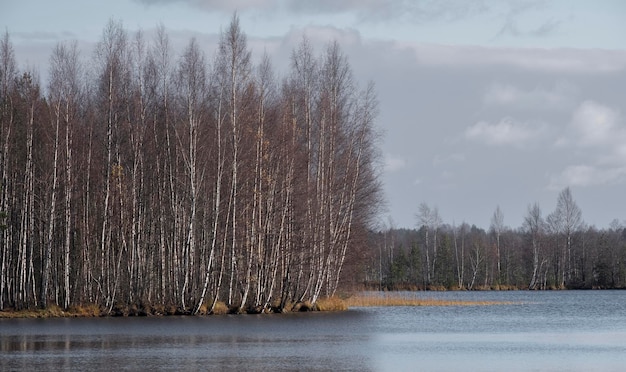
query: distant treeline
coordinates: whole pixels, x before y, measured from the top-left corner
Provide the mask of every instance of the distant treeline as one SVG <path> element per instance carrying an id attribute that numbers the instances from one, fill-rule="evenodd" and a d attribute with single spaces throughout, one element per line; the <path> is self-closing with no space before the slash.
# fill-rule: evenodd
<path id="1" fill-rule="evenodd" d="M 465 224 L 453 226 L 443 223 L 436 209 L 422 203 L 418 215 L 420 229 L 390 229 L 373 234 L 362 282 L 369 288 L 396 289 L 554 289 L 626 288 L 626 228 L 616 220 L 607 229 L 598 229 L 584 224 L 580 210 L 573 199 L 570 189 L 566 188 L 559 196 L 556 210 L 544 218 L 537 204 L 529 206 L 523 226 L 514 230 L 503 225 L 503 214 L 498 207 L 494 213 L 489 231 Z"/>
<path id="2" fill-rule="evenodd" d="M 378 104 L 371 84 L 360 90 L 352 76 L 350 66 L 337 43 L 330 43 L 324 52 L 316 56 L 306 39 L 292 52 L 291 69 L 282 80 L 276 77 L 266 56 L 255 66 L 236 15 L 222 34 L 215 55 L 209 61 L 194 38 L 179 56 L 175 57 L 163 27 L 148 41 L 141 32 L 130 35 L 118 21 L 108 23 L 89 63 L 83 63 L 75 43 L 59 43 L 50 54 L 48 81 L 40 85 L 36 72 L 18 70 L 8 31 L 0 42 L 0 137 L 1 155 L 0 310 L 56 306 L 66 308 L 94 303 L 107 313 L 129 306 L 168 305 L 183 313 L 210 312 L 218 302 L 234 311 L 281 310 L 289 304 L 307 301 L 315 303 L 320 296 L 333 295 L 341 282 L 342 270 L 357 247 L 362 247 L 381 200 L 375 166 L 376 156 L 374 121 Z"/>

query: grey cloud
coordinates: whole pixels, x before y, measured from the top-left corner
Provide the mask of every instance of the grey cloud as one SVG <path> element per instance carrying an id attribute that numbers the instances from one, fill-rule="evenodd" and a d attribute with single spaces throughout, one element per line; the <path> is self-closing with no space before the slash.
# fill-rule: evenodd
<path id="1" fill-rule="evenodd" d="M 66 31 L 64 32 L 57 32 L 35 31 L 30 32 L 19 32 L 11 33 L 11 37 L 16 40 L 30 42 L 51 42 L 77 38 L 77 35 L 71 32 Z"/>
<path id="2" fill-rule="evenodd" d="M 438 65 L 474 66 L 507 65 L 511 67 L 540 72 L 567 73 L 583 73 L 614 72 L 626 70 L 626 50 L 605 50 L 595 49 L 591 50 L 571 49 L 507 48 L 494 48 L 471 46 L 454 46 L 423 44 L 404 44 L 405 48 L 413 49 L 419 62 L 423 64 Z"/>
<path id="3" fill-rule="evenodd" d="M 568 186 L 586 187 L 623 184 L 626 180 L 626 167 L 607 167 L 595 166 L 584 164 L 579 165 L 574 165 L 566 167 L 562 172 L 550 178 L 548 189 L 556 191 Z"/>
<path id="4" fill-rule="evenodd" d="M 185 3 L 190 6 L 206 11 L 226 12 L 256 10 L 276 8 L 279 4 L 280 0 L 239 0 L 235 1 L 229 0 L 133 0 L 148 6 L 156 5 L 160 5 L 172 3 Z"/>
<path id="5" fill-rule="evenodd" d="M 526 146 L 528 142 L 540 137 L 543 131 L 541 127 L 529 123 L 517 121 L 509 117 L 506 117 L 496 123 L 481 121 L 469 127 L 465 131 L 465 135 L 467 139 L 484 143 L 488 145 L 499 146 L 510 146 L 521 147 Z"/>
<path id="6" fill-rule="evenodd" d="M 510 226 L 520 226 L 528 203 L 537 201 L 543 206 L 553 206 L 556 194 L 546 185 L 585 184 L 585 177 L 608 181 L 602 185 L 587 182 L 583 192 L 575 192 L 582 208 L 587 202 L 597 206 L 596 212 L 590 207 L 583 208 L 592 220 L 602 224 L 619 215 L 613 201 L 623 196 L 623 185 L 614 186 L 625 178 L 619 163 L 602 160 L 609 156 L 626 158 L 626 145 L 613 145 L 609 153 L 598 146 L 581 146 L 573 124 L 575 111 L 587 99 L 615 113 L 625 112 L 623 89 L 626 83 L 626 51 L 562 49 L 528 49 L 433 45 L 369 40 L 362 37 L 358 30 L 334 27 L 308 26 L 294 29 L 280 38 L 258 38 L 251 35 L 248 40 L 256 58 L 267 49 L 280 77 L 288 70 L 291 52 L 305 33 L 319 54 L 331 39 L 338 40 L 352 67 L 357 82 L 375 81 L 378 94 L 380 114 L 376 123 L 386 134 L 381 150 L 385 157 L 384 182 L 390 208 L 399 226 L 414 225 L 414 215 L 421 200 L 437 205 L 447 220 L 465 220 L 487 228 L 495 205 L 500 204 Z M 465 136 L 469 126 L 485 122 L 474 131 L 498 139 L 498 129 L 534 144 L 530 149 L 490 145 L 476 139 L 468 140 Z M 217 28 L 213 34 L 196 34 L 210 61 L 218 33 Z M 191 32 L 170 30 L 169 34 L 174 44 L 188 42 Z M 24 48 L 35 44 L 19 43 L 15 54 L 22 59 L 26 56 Z M 553 101 L 560 108 L 554 110 L 538 105 L 541 100 Z M 551 146 L 560 136 L 569 141 L 569 145 Z M 625 124 L 621 113 L 612 125 L 615 129 Z M 81 47 L 81 55 L 87 59 L 91 53 Z M 444 169 L 453 179 L 442 177 Z M 46 62 L 51 48 L 44 50 Z M 502 118 L 514 118 L 508 125 Z M 449 141 L 451 135 L 458 136 L 456 141 Z"/>
<path id="7" fill-rule="evenodd" d="M 545 37 L 557 31 L 562 22 L 554 17 L 547 19 L 540 24 L 528 25 L 525 16 L 530 13 L 537 12 L 545 13 L 549 4 L 546 0 L 511 0 L 500 3 L 504 5 L 502 12 L 504 16 L 504 22 L 502 27 L 495 37 L 498 38 L 507 36 L 518 37 Z M 546 18 L 542 14 L 541 18 Z M 565 16 L 559 14 L 560 17 Z"/>
<path id="8" fill-rule="evenodd" d="M 576 110 L 573 115 L 572 122 L 572 126 L 579 136 L 578 140 L 581 145 L 586 146 L 596 146 L 605 147 L 609 145 L 623 143 L 626 139 L 626 128 L 620 125 L 620 120 L 618 112 L 604 105 L 591 101 L 584 101 Z"/>
<path id="9" fill-rule="evenodd" d="M 500 31 L 496 34 L 496 38 L 504 36 L 523 37 L 545 37 L 554 34 L 560 26 L 562 22 L 558 20 L 552 19 L 548 20 L 537 26 L 524 29 L 519 25 L 519 21 L 512 19 L 507 19 Z"/>
<path id="10" fill-rule="evenodd" d="M 270 13 L 274 11 L 283 9 L 296 14 L 327 14 L 354 13 L 360 21 L 371 21 L 395 19 L 403 19 L 413 21 L 455 20 L 487 11 L 488 8 L 483 0 L 468 1 L 464 0 L 441 0 L 437 1 L 427 0 L 325 0 L 312 1 L 292 0 L 240 0 L 236 1 L 228 0 L 134 0 L 149 6 L 173 3 L 184 3 L 204 10 L 227 11 L 235 11 L 262 10 Z"/>
<path id="11" fill-rule="evenodd" d="M 529 34 L 536 37 L 544 37 L 552 34 L 556 32 L 561 25 L 562 21 L 552 19 L 547 21 L 543 24 L 533 30 L 529 31 Z"/>
<path id="12" fill-rule="evenodd" d="M 400 170 L 406 167 L 408 162 L 406 160 L 402 155 L 389 154 L 385 154 L 384 159 L 385 165 L 384 163 L 384 168 L 386 172 L 395 172 Z"/>
<path id="13" fill-rule="evenodd" d="M 558 147 L 566 151 L 583 151 L 588 155 L 584 163 L 569 164 L 562 170 L 550 176 L 548 189 L 555 190 L 569 185 L 584 187 L 619 185 L 626 182 L 626 145 L 626 126 L 618 110 L 593 101 L 588 100 L 581 103 L 573 112 L 571 120 L 562 137 L 557 140 Z"/>
<path id="14" fill-rule="evenodd" d="M 417 23 L 426 23 L 439 21 L 450 22 L 486 14 L 490 14 L 499 17 L 503 14 L 521 14 L 527 9 L 533 9 L 543 2 L 534 0 L 513 0 L 497 2 L 482 0 L 386 0 L 321 0 L 313 1 L 291 0 L 240 0 L 236 1 L 228 0 L 133 0 L 149 6 L 173 3 L 183 3 L 207 11 L 215 11 L 230 12 L 236 10 L 242 12 L 251 11 L 260 11 L 270 14 L 280 11 L 286 11 L 292 14 L 303 15 L 329 15 L 350 13 L 360 22 L 382 22 L 392 20 Z"/>
<path id="15" fill-rule="evenodd" d="M 566 81 L 561 81 L 548 88 L 542 84 L 531 88 L 525 88 L 506 83 L 494 83 L 489 86 L 483 97 L 484 103 L 489 106 L 502 106 L 511 109 L 518 109 L 522 110 L 533 109 L 558 110 L 571 109 L 580 94 L 579 88 Z"/>
<path id="16" fill-rule="evenodd" d="M 554 192 L 569 184 L 595 191 L 580 193 L 581 205 L 602 192 L 604 200 L 617 197 L 619 190 L 603 188 L 622 180 L 624 176 L 616 167 L 599 164 L 604 152 L 596 147 L 579 147 L 556 148 L 552 145 L 559 136 L 573 132 L 573 114 L 583 101 L 581 95 L 595 98 L 609 108 L 624 107 L 619 95 L 626 65 L 626 51 L 559 49 L 550 50 L 429 45 L 386 42 L 371 44 L 367 40 L 348 46 L 351 62 L 358 73 L 358 80 L 373 79 L 378 86 L 381 114 L 378 122 L 387 131 L 383 152 L 403 155 L 403 166 L 385 174 L 390 209 L 401 226 L 410 226 L 418 204 L 423 200 L 439 205 L 443 215 L 458 221 L 465 218 L 480 225 L 487 226 L 495 205 L 500 204 L 514 226 L 519 226 L 528 203 L 537 202 L 549 208 L 554 202 Z M 591 220 L 603 223 L 603 215 L 596 212 L 599 208 L 588 208 Z M 452 134 L 460 135 L 457 141 L 448 140 Z M 604 180 L 608 183 L 591 183 L 590 179 Z M 607 208 L 605 201 L 597 200 L 596 204 Z M 582 165 L 593 169 L 573 168 Z M 484 211 L 484 224 L 479 218 Z"/>
<path id="17" fill-rule="evenodd" d="M 622 164 L 626 163 L 626 145 L 626 123 L 619 110 L 591 100 L 586 100 L 576 107 L 572 114 L 569 125 L 564 132 L 555 143 L 557 147 L 566 148 L 570 148 L 593 149 L 599 151 L 602 156 L 598 158 L 604 163 L 611 163 Z"/>
<path id="18" fill-rule="evenodd" d="M 327 14 L 352 12 L 357 15 L 358 20 L 367 22 L 386 21 L 392 19 L 414 22 L 452 21 L 476 15 L 489 10 L 484 1 L 448 0 L 432 1 L 420 0 L 325 0 L 308 2 L 297 0 L 287 0 L 287 7 L 295 13 L 310 13 Z"/>
<path id="19" fill-rule="evenodd" d="M 621 117 L 610 114 L 626 111 L 621 96 L 626 68 L 626 51 L 559 49 L 497 48 L 414 44 L 363 39 L 355 30 L 318 27 L 308 27 L 307 34 L 332 35 L 346 41 L 340 45 L 348 55 L 358 81 L 375 80 L 377 87 L 381 113 L 377 121 L 387 134 L 382 150 L 386 155 L 385 189 L 389 199 L 389 207 L 400 226 L 412 226 L 419 201 L 436 204 L 447 219 L 466 220 L 487 227 L 495 205 L 500 204 L 511 226 L 520 226 L 528 203 L 537 202 L 548 209 L 553 205 L 557 191 L 568 185 L 575 187 L 580 205 L 585 207 L 585 217 L 602 225 L 616 216 L 611 199 L 619 198 L 623 192 L 617 184 L 626 180 L 622 164 L 603 162 L 606 156 L 626 155 L 626 145 L 607 151 L 598 146 L 581 147 L 580 137 L 573 123 L 576 111 L 582 118 L 585 99 L 601 103 L 593 110 L 587 110 L 587 117 L 594 112 L 612 117 L 614 130 L 624 123 Z M 553 147 L 554 141 L 567 134 L 571 144 L 565 147 Z M 296 42 L 301 38 L 295 30 L 293 36 Z"/>

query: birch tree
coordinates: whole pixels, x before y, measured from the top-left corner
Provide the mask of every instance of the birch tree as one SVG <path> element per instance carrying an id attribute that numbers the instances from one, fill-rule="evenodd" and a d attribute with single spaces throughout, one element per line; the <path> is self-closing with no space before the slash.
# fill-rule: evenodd
<path id="1" fill-rule="evenodd" d="M 541 269 L 544 263 L 543 258 L 540 257 L 541 253 L 541 240 L 545 223 L 541 215 L 541 210 L 538 204 L 536 203 L 531 206 L 529 204 L 527 214 L 524 219 L 524 223 L 523 227 L 529 236 L 531 242 L 532 258 L 532 272 L 529 285 L 529 289 L 538 289 L 541 285 L 539 277 L 540 275 Z"/>
<path id="2" fill-rule="evenodd" d="M 564 266 L 561 278 L 561 286 L 565 285 L 566 280 L 570 280 L 572 276 L 572 240 L 575 232 L 579 230 L 582 225 L 582 212 L 574 200 L 569 187 L 568 187 L 561 191 L 557 199 L 557 205 L 554 213 L 561 222 L 562 229 L 565 236 L 565 243 L 562 255 L 562 261 Z"/>
<path id="3" fill-rule="evenodd" d="M 0 151 L 1 181 L 0 186 L 0 209 L 6 216 L 7 220 L 10 220 L 12 213 L 9 207 L 10 203 L 10 191 L 9 187 L 11 182 L 9 170 L 10 157 L 10 149 L 13 142 L 14 110 L 14 104 L 12 96 L 14 89 L 14 83 L 16 79 L 17 71 L 13 47 L 7 30 L 0 41 L 0 144 L 2 148 Z M 13 270 L 9 270 L 13 262 L 12 252 L 13 242 L 13 234 L 11 229 L 7 228 L 2 228 L 0 233 L 0 310 L 4 309 L 6 301 L 11 297 L 8 291 L 11 278 L 10 274 Z"/>
<path id="4" fill-rule="evenodd" d="M 32 72 L 24 72 L 17 83 L 17 91 L 20 105 L 19 109 L 24 116 L 21 117 L 25 132 L 24 148 L 25 152 L 25 161 L 23 165 L 23 178 L 22 201 L 19 231 L 20 235 L 18 255 L 18 275 L 15 288 L 18 308 L 27 307 L 33 305 L 37 306 L 38 299 L 36 295 L 34 268 L 34 256 L 36 240 L 35 231 L 35 189 L 34 140 L 37 108 L 40 95 L 39 86 Z"/>
<path id="5" fill-rule="evenodd" d="M 112 228 L 111 224 L 112 210 L 112 204 L 111 200 L 115 180 L 119 181 L 123 170 L 120 164 L 115 164 L 116 156 L 116 140 L 119 130 L 119 122 L 123 116 L 120 99 L 122 95 L 122 80 L 124 76 L 124 65 L 127 49 L 127 36 L 121 24 L 110 20 L 103 33 L 103 39 L 99 43 L 96 49 L 96 58 L 100 64 L 99 71 L 101 102 L 101 108 L 106 130 L 104 180 L 104 198 L 102 202 L 100 245 L 100 275 L 98 280 L 100 293 L 104 297 L 106 308 L 111 310 L 115 301 L 115 290 L 117 283 L 115 252 L 111 251 Z"/>
<path id="6" fill-rule="evenodd" d="M 438 229 L 442 222 L 442 221 L 437 207 L 431 209 L 426 203 L 421 203 L 419 207 L 418 220 L 420 224 L 424 229 L 425 239 L 425 244 L 427 284 L 430 284 L 434 274 L 434 269 L 436 264 L 437 250 L 438 245 L 437 240 Z M 430 236 L 432 233 L 432 252 L 429 246 Z"/>
<path id="7" fill-rule="evenodd" d="M 194 273 L 196 250 L 196 235 L 199 201 L 199 190 L 201 186 L 202 173 L 200 169 L 199 158 L 199 141 L 202 129 L 201 125 L 204 119 L 207 87 L 206 82 L 206 67 L 204 57 L 199 50 L 196 42 L 193 38 L 182 56 L 179 74 L 179 80 L 182 105 L 185 109 L 186 146 L 187 151 L 183 153 L 183 157 L 188 178 L 188 198 L 189 202 L 188 221 L 183 256 L 183 266 L 184 278 L 181 293 L 181 301 L 183 308 L 187 307 L 187 298 L 193 292 L 193 288 L 189 288 L 194 282 Z M 177 133 L 178 138 L 182 138 L 183 133 Z"/>
<path id="8" fill-rule="evenodd" d="M 290 93 L 289 109 L 293 124 L 297 130 L 293 133 L 297 135 L 298 144 L 304 144 L 304 158 L 305 164 L 304 175 L 306 179 L 303 183 L 305 191 L 303 196 L 306 200 L 305 221 L 305 227 L 302 232 L 302 244 L 310 246 L 310 250 L 301 249 L 298 253 L 298 266 L 294 290 L 301 301 L 307 295 L 312 285 L 314 272 L 312 268 L 314 257 L 318 249 L 318 243 L 314 237 L 317 215 L 315 183 L 312 178 L 315 174 L 316 154 L 314 150 L 315 129 L 313 119 L 314 104 L 318 93 L 319 82 L 318 63 L 313 53 L 312 47 L 308 38 L 304 37 L 298 47 L 293 51 L 291 59 Z M 305 266 L 311 267 L 306 278 L 306 283 L 303 287 L 299 285 L 305 274 Z"/>
<path id="9" fill-rule="evenodd" d="M 249 262 L 239 263 L 237 258 L 239 205 L 238 192 L 240 186 L 238 182 L 239 162 L 240 149 L 239 144 L 241 137 L 241 108 L 244 91 L 249 81 L 251 71 L 250 54 L 247 45 L 247 39 L 240 26 L 238 17 L 235 13 L 226 31 L 222 33 L 219 45 L 218 62 L 221 68 L 220 73 L 224 74 L 224 88 L 229 98 L 227 109 L 231 134 L 231 181 L 230 200 L 231 222 L 230 277 L 228 295 L 228 304 L 234 304 L 233 292 L 240 263 L 246 268 Z M 238 307 L 243 307 L 247 296 L 245 289 Z M 249 251 L 244 252 L 249 256 Z"/>
<path id="10" fill-rule="evenodd" d="M 504 217 L 499 205 L 497 206 L 491 219 L 491 229 L 495 235 L 496 239 L 496 253 L 497 277 L 498 281 L 502 280 L 501 279 L 501 237 L 504 227 Z"/>
<path id="11" fill-rule="evenodd" d="M 318 58 L 306 40 L 293 55 L 291 72 L 280 88 L 267 55 L 253 71 L 246 37 L 236 14 L 223 34 L 210 75 L 200 47 L 193 39 L 175 64 L 164 27 L 159 27 L 151 46 L 139 32 L 131 39 L 118 21 L 107 23 L 90 65 L 79 63 L 76 44 L 58 44 L 50 60 L 46 97 L 42 96 L 35 73 L 18 74 L 7 34 L 0 45 L 0 125 L 2 178 L 0 211 L 7 213 L 6 229 L 0 229 L 0 308 L 95 304 L 106 313 L 125 314 L 158 303 L 172 312 L 212 312 L 220 299 L 234 312 L 265 311 L 300 301 L 318 302 L 319 297 L 336 293 L 345 267 L 357 256 L 380 203 L 378 179 L 375 120 L 377 112 L 376 96 L 372 83 L 361 90 L 354 81 L 348 61 L 337 43 L 331 43 Z"/>

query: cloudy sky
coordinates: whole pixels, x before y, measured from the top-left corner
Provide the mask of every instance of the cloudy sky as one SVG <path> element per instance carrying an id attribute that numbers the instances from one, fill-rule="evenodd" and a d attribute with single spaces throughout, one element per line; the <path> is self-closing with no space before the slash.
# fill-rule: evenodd
<path id="1" fill-rule="evenodd" d="M 466 222 L 488 229 L 491 217 L 498 204 L 503 212 L 506 226 L 520 227 L 529 204 L 538 202 L 545 216 L 554 210 L 558 193 L 568 185 L 588 224 L 607 228 L 612 220 L 626 221 L 626 0 L 317 0 L 100 0 L 0 0 L 0 27 L 9 31 L 21 68 L 36 69 L 45 80 L 48 57 L 53 46 L 62 40 L 77 40 L 87 63 L 108 19 L 120 20 L 130 32 L 141 29 L 149 36 L 158 24 L 163 24 L 178 51 L 194 36 L 209 56 L 214 53 L 219 33 L 237 10 L 255 57 L 267 50 L 279 75 L 288 69 L 291 50 L 306 35 L 319 52 L 330 40 L 337 40 L 347 54 L 357 80 L 364 84 L 370 80 L 376 84 L 379 100 L 379 126 L 384 135 L 381 145 L 383 182 L 388 208 L 380 220 L 398 227 L 414 227 L 420 202 L 437 208 L 446 224 Z"/>

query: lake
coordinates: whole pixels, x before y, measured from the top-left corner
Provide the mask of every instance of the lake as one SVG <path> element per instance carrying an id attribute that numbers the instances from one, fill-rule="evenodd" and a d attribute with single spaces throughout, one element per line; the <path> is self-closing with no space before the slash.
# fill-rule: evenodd
<path id="1" fill-rule="evenodd" d="M 419 297 L 479 301 L 510 301 L 512 305 L 430 307 L 359 308 L 337 313 L 303 313 L 299 314 L 190 317 L 28 319 L 0 319 L 0 370 L 256 370 L 285 371 L 290 370 L 429 371 L 623 371 L 626 367 L 626 291 L 567 291 L 545 292 L 512 291 L 508 292 L 421 292 L 414 294 Z"/>

